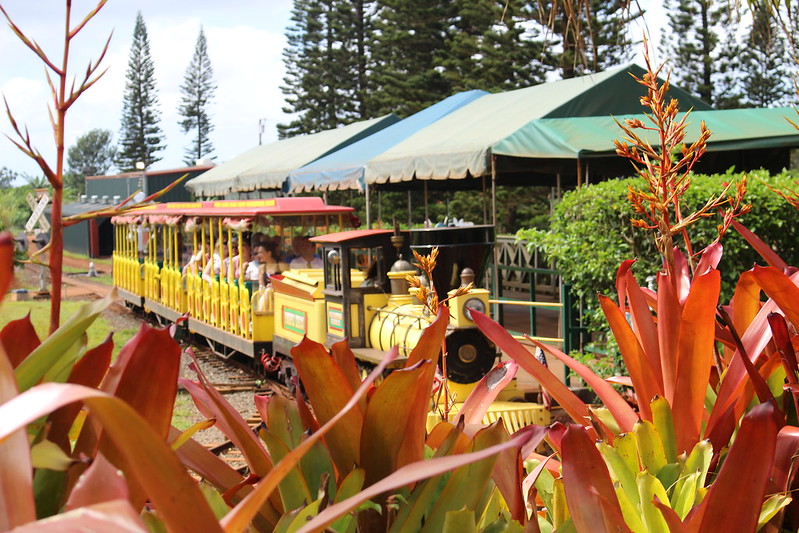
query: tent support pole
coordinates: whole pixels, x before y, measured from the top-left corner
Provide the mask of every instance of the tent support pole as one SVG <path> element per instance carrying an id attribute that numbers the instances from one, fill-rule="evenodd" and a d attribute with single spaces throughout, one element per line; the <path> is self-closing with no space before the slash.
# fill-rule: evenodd
<path id="1" fill-rule="evenodd" d="M 407 199 L 408 221 L 408 228 L 412 228 L 412 194 L 410 188 L 407 192 Z"/>
<path id="2" fill-rule="evenodd" d="M 425 221 L 429 220 L 428 203 L 428 197 L 427 182 L 428 181 L 424 180 L 424 207 Z"/>
<path id="3" fill-rule="evenodd" d="M 481 178 L 482 190 L 482 194 L 481 201 L 482 199 L 483 224 L 485 225 L 488 223 L 487 218 L 487 210 L 486 181 L 486 177 L 484 173 Z"/>
<path id="4" fill-rule="evenodd" d="M 326 189 L 323 193 L 323 201 L 325 205 L 328 205 L 328 193 Z"/>
<path id="5" fill-rule="evenodd" d="M 492 223 L 496 228 L 497 220 L 496 192 L 496 164 L 495 157 L 492 153 L 491 158 L 491 168 L 492 190 Z"/>
<path id="6" fill-rule="evenodd" d="M 377 192 L 378 200 L 378 221 L 382 221 L 383 220 L 382 213 L 382 194 L 380 189 L 379 188 Z"/>
<path id="7" fill-rule="evenodd" d="M 371 224 L 370 201 L 370 188 L 368 183 L 366 183 L 365 188 L 365 200 L 366 222 L 366 229 L 371 229 Z"/>
<path id="8" fill-rule="evenodd" d="M 577 162 L 577 186 L 578 188 L 582 186 L 582 166 L 581 161 L 578 157 Z"/>

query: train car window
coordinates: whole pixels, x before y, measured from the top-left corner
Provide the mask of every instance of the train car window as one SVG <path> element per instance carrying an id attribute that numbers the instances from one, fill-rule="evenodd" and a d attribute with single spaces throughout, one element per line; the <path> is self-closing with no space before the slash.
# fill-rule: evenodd
<path id="1" fill-rule="evenodd" d="M 377 287 L 381 286 L 385 277 L 385 264 L 382 247 L 375 248 L 354 248 L 350 249 L 351 282 L 353 287 Z"/>

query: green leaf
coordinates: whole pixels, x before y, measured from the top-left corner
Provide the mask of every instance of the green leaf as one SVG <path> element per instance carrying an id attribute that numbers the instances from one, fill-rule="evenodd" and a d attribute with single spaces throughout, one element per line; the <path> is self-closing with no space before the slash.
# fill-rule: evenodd
<path id="1" fill-rule="evenodd" d="M 58 471 L 64 471 L 75 462 L 71 457 L 70 457 L 57 445 L 49 440 L 45 439 L 33 445 L 30 451 L 32 466 L 36 468 L 48 469 Z"/>
<path id="2" fill-rule="evenodd" d="M 637 475 L 640 505 L 642 512 L 643 522 L 647 531 L 651 533 L 669 533 L 669 528 L 661 512 L 653 503 L 656 496 L 662 502 L 668 502 L 669 500 L 664 487 L 656 477 L 648 472 L 642 472 Z"/>
<path id="3" fill-rule="evenodd" d="M 788 505 L 792 501 L 792 497 L 786 494 L 776 494 L 768 498 L 763 504 L 758 520 L 758 530 L 767 524 L 777 513 Z"/>
<path id="4" fill-rule="evenodd" d="M 662 442 L 660 437 L 654 424 L 648 421 L 642 420 L 637 423 L 634 430 L 637 440 L 640 460 L 643 467 L 652 475 L 657 475 L 666 464 L 666 460 Z"/>
<path id="5" fill-rule="evenodd" d="M 284 509 L 288 511 L 300 508 L 306 503 L 313 500 L 311 493 L 298 464 L 284 478 L 278 486 Z M 262 429 L 259 432 L 260 438 L 265 442 L 273 461 L 279 462 L 289 453 L 289 449 L 280 438 L 270 431 Z"/>
<path id="6" fill-rule="evenodd" d="M 443 526 L 440 530 L 444 533 L 473 533 L 477 531 L 475 524 L 474 510 L 465 509 L 458 511 L 450 511 L 446 513 Z"/>
<path id="7" fill-rule="evenodd" d="M 88 328 L 100 314 L 104 310 L 111 304 L 115 296 L 115 292 L 108 296 L 93 302 L 82 307 L 73 315 L 55 332 L 51 335 L 30 354 L 15 370 L 19 391 L 26 391 L 41 380 L 49 370 L 58 365 L 65 356 L 65 347 L 70 347 L 78 341 Z"/>

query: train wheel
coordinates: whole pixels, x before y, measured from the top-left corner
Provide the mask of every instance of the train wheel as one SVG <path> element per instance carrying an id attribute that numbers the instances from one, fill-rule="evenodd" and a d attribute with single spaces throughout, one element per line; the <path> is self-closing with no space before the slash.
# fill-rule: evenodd
<path id="1" fill-rule="evenodd" d="M 493 367 L 497 355 L 496 351 L 478 329 L 463 329 L 455 331 L 446 337 L 447 357 L 447 378 L 457 383 L 466 384 L 478 381 Z"/>

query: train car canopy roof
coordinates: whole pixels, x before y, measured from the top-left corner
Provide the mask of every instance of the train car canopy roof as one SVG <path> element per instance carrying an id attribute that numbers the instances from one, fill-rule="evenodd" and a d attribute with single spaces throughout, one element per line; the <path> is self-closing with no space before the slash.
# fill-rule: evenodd
<path id="1" fill-rule="evenodd" d="M 290 171 L 360 140 L 399 121 L 399 117 L 390 114 L 378 118 L 353 123 L 342 127 L 313 134 L 296 136 L 256 147 L 217 166 L 186 183 L 186 188 L 198 196 L 219 196 L 232 192 L 248 191 L 260 189 L 280 189 Z"/>

